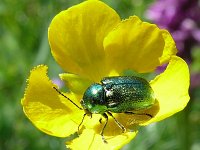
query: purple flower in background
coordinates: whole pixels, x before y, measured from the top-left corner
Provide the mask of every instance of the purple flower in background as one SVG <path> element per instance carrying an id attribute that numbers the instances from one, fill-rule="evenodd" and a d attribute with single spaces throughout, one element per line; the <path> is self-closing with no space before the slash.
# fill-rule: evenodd
<path id="1" fill-rule="evenodd" d="M 155 23 L 162 28 L 169 30 L 172 34 L 172 35 L 176 42 L 179 53 L 180 56 L 189 61 L 191 61 L 191 56 L 190 52 L 194 45 L 200 45 L 200 1 L 196 0 L 157 0 L 149 9 L 146 14 L 147 18 L 151 20 Z"/>
<path id="2" fill-rule="evenodd" d="M 56 84 L 59 88 L 59 89 L 63 87 L 64 86 L 64 82 L 58 78 L 53 78 L 53 80 L 52 80 L 54 84 Z"/>
<path id="3" fill-rule="evenodd" d="M 200 0 L 158 0 L 153 4 L 152 4 L 146 13 L 146 17 L 151 20 L 161 28 L 169 30 L 173 37 L 176 42 L 177 47 L 179 51 L 178 55 L 179 55 L 190 63 L 192 62 L 191 53 L 192 48 L 197 45 L 200 46 Z M 195 73 L 191 75 L 191 89 L 195 88 L 200 86 L 200 73 Z M 162 70 L 165 67 L 161 67 Z M 160 68 L 158 68 L 158 71 L 160 71 Z"/>

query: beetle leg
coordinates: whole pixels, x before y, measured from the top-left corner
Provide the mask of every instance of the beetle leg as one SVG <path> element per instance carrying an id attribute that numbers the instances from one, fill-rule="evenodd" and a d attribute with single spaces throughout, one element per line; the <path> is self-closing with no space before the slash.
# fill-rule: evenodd
<path id="1" fill-rule="evenodd" d="M 83 116 L 82 120 L 78 127 L 78 133 L 80 129 L 80 127 L 82 124 L 86 115 L 86 112 Z"/>
<path id="2" fill-rule="evenodd" d="M 107 112 L 114 120 L 119 127 L 121 128 L 123 133 L 127 130 L 126 129 L 113 115 L 111 114 L 113 113 Z"/>
<path id="3" fill-rule="evenodd" d="M 99 123 L 102 123 L 102 118 L 100 118 L 99 121 Z"/>
<path id="4" fill-rule="evenodd" d="M 104 134 L 104 130 L 108 122 L 108 117 L 106 113 L 103 113 L 102 115 L 106 120 L 106 121 L 103 127 L 101 132 L 100 133 L 101 136 L 104 143 L 108 143 L 107 142 L 104 137 L 103 132 Z"/>
<path id="5" fill-rule="evenodd" d="M 153 118 L 154 117 L 150 114 L 144 113 L 136 113 L 128 111 L 123 113 L 130 114 L 141 115 L 145 115 L 151 117 L 149 118 Z"/>

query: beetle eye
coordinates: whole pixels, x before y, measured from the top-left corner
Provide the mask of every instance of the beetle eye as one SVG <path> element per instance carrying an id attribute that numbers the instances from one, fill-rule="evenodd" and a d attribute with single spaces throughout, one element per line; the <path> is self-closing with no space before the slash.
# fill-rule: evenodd
<path id="1" fill-rule="evenodd" d="M 83 104 L 83 99 L 82 100 L 81 98 L 80 103 Z"/>

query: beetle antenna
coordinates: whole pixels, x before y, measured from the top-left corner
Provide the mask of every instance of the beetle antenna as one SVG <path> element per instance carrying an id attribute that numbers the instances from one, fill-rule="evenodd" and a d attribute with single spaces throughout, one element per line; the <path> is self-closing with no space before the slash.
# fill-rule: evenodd
<path id="1" fill-rule="evenodd" d="M 62 93 L 55 87 L 53 87 L 58 93 L 67 99 L 72 103 L 78 108 L 81 110 L 84 110 L 80 107 L 69 98 Z"/>

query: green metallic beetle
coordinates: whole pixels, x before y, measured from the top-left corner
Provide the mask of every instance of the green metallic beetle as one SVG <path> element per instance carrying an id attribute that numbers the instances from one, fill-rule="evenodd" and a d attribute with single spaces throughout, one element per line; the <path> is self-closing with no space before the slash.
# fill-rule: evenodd
<path id="1" fill-rule="evenodd" d="M 151 107 L 155 104 L 155 100 L 154 93 L 149 83 L 149 82 L 142 78 L 134 76 L 117 76 L 115 77 L 105 77 L 105 78 L 101 80 L 101 84 L 97 83 L 92 84 L 91 86 L 87 88 L 85 92 L 81 101 L 81 104 L 83 108 L 81 108 L 71 100 L 64 95 L 60 92 L 54 87 L 58 92 L 69 100 L 80 109 L 84 109 L 85 113 L 81 122 L 78 127 L 78 131 L 80 129 L 79 128 L 83 122 L 86 115 L 88 115 L 92 117 L 92 114 L 101 114 L 106 120 L 105 124 L 104 125 L 100 134 L 102 137 L 102 139 L 106 144 L 107 142 L 104 137 L 103 133 L 106 126 L 108 122 L 108 115 L 109 115 L 113 118 L 117 125 L 121 128 L 124 133 L 126 129 L 124 126 L 116 120 L 112 114 L 113 113 L 124 113 L 131 114 L 146 115 L 152 118 L 152 115 L 148 114 L 141 114 L 135 113 L 140 110 L 145 110 Z M 101 118 L 100 121 L 101 123 Z"/>

